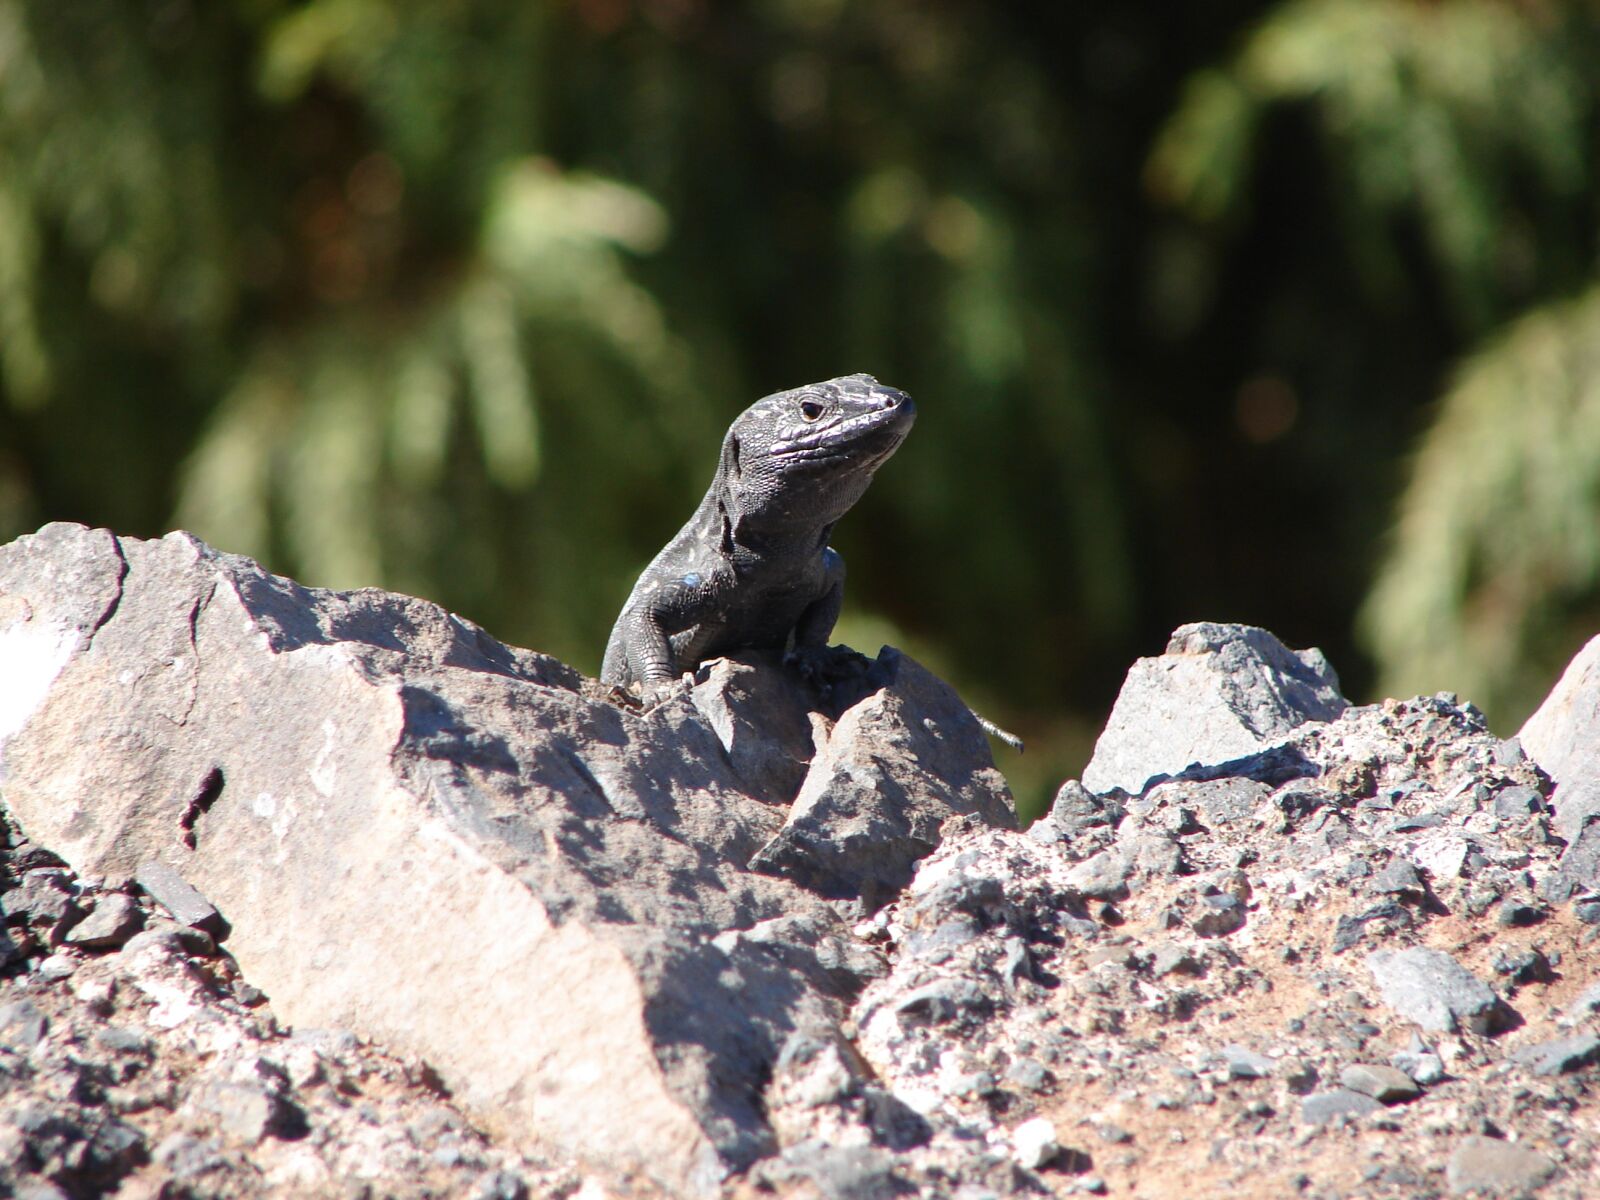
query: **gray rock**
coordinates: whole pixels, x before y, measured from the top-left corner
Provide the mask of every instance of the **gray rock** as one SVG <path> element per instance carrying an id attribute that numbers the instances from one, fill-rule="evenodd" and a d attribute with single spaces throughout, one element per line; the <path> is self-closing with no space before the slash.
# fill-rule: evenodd
<path id="1" fill-rule="evenodd" d="M 171 872 L 201 895 L 250 983 L 271 995 L 277 1017 L 294 1026 L 346 1028 L 429 1063 L 467 1109 L 608 1167 L 641 1172 L 676 1191 L 707 1193 L 775 1145 L 763 1094 L 783 1040 L 796 1028 L 836 1029 L 842 1007 L 821 950 L 715 938 L 785 916 L 849 939 L 828 901 L 788 879 L 753 873 L 744 865 L 784 830 L 786 795 L 753 794 L 782 773 L 743 754 L 737 723 L 754 677 L 729 668 L 726 697 L 681 694 L 640 715 L 551 658 L 508 647 L 432 604 L 376 591 L 336 593 L 306 589 L 179 533 L 149 543 L 56 524 L 0 549 L 0 678 L 7 680 L 0 754 L 7 808 L 26 837 L 115 890 L 134 877 L 183 921 L 208 920 Z M 955 812 L 1014 821 L 981 731 L 951 691 L 890 650 L 870 668 L 867 691 L 841 713 L 800 788 L 805 829 L 790 832 L 791 857 L 837 885 L 860 865 L 868 882 L 891 888 Z M 159 963 L 163 949 L 140 933 L 120 956 Z"/>
<path id="2" fill-rule="evenodd" d="M 1121 900 L 1129 894 L 1127 886 L 1128 864 L 1120 854 L 1111 849 L 1096 854 L 1074 865 L 1068 872 L 1067 879 L 1070 886 L 1084 897 L 1107 900 Z"/>
<path id="3" fill-rule="evenodd" d="M 804 1142 L 784 1152 L 781 1166 L 770 1173 L 782 1180 L 806 1179 L 810 1181 L 825 1200 L 891 1200 L 909 1190 L 895 1174 L 893 1157 L 872 1146 L 832 1146 L 817 1142 Z"/>
<path id="4" fill-rule="evenodd" d="M 218 1141 L 210 1138 L 200 1138 L 183 1132 L 175 1132 L 162 1139 L 155 1147 L 152 1156 L 155 1161 L 171 1173 L 176 1180 L 183 1181 L 197 1179 L 220 1166 L 224 1161 Z"/>
<path id="5" fill-rule="evenodd" d="M 1549 900 L 1560 901 L 1574 894 L 1600 891 L 1600 821 L 1586 823 L 1570 841 L 1561 858 L 1558 871 L 1544 882 L 1544 894 Z"/>
<path id="6" fill-rule="evenodd" d="M 1007 786 L 991 761 L 986 735 L 971 712 L 950 687 L 892 648 L 886 647 L 868 675 L 869 695 L 846 711 L 818 749 L 783 827 L 750 859 L 751 870 L 788 877 L 823 895 L 841 899 L 859 896 L 867 912 L 873 911 L 909 882 L 916 862 L 937 847 L 944 820 L 969 813 L 994 826 L 1013 829 L 1017 822 Z"/>
<path id="7" fill-rule="evenodd" d="M 54 953 L 39 961 L 37 969 L 39 976 L 45 980 L 56 981 L 68 978 L 76 972 L 78 963 L 74 958 L 62 953 Z"/>
<path id="8" fill-rule="evenodd" d="M 1276 1064 L 1273 1059 L 1236 1044 L 1231 1044 L 1222 1048 L 1221 1054 L 1229 1077 L 1235 1079 L 1257 1079 L 1270 1077 L 1275 1072 Z"/>
<path id="9" fill-rule="evenodd" d="M 1411 911 L 1392 899 L 1383 901 L 1359 913 L 1341 913 L 1336 922 L 1332 948 L 1335 953 L 1340 953 L 1360 943 L 1374 933 L 1384 934 L 1411 927 L 1415 923 Z"/>
<path id="10" fill-rule="evenodd" d="M 23 1055 L 38 1045 L 43 1039 L 48 1027 L 48 1020 L 31 999 L 22 998 L 0 1005 L 0 1045 Z"/>
<path id="11" fill-rule="evenodd" d="M 1353 1064 L 1341 1070 L 1340 1081 L 1344 1088 L 1370 1096 L 1384 1104 L 1390 1104 L 1412 1099 L 1421 1094 L 1421 1090 L 1411 1076 L 1396 1067 L 1376 1064 Z"/>
<path id="12" fill-rule="evenodd" d="M 1015 1161 L 1025 1170 L 1037 1170 L 1053 1160 L 1060 1154 L 1061 1149 L 1054 1124 L 1048 1118 L 1036 1117 L 1019 1124 L 1011 1133 Z"/>
<path id="13" fill-rule="evenodd" d="M 1451 1154 L 1446 1167 L 1446 1177 L 1451 1193 L 1457 1195 L 1481 1194 L 1495 1196 L 1518 1196 L 1537 1189 L 1555 1172 L 1556 1164 L 1544 1154 L 1526 1147 L 1482 1136 L 1469 1136 L 1462 1139 Z"/>
<path id="14" fill-rule="evenodd" d="M 1154 954 L 1150 955 L 1150 973 L 1159 979 L 1168 974 L 1200 974 L 1200 961 L 1187 946 L 1179 946 L 1178 942 L 1163 942 L 1155 947 Z"/>
<path id="15" fill-rule="evenodd" d="M 1384 1003 L 1402 1016 L 1427 1030 L 1447 1032 L 1463 1027 L 1477 1033 L 1488 1032 L 1500 1005 L 1494 992 L 1444 952 L 1422 947 L 1414 947 L 1398 951 L 1376 951 L 1367 956 L 1366 963 L 1379 987 Z"/>
<path id="16" fill-rule="evenodd" d="M 293 1131 L 298 1114 L 278 1097 L 260 1085 L 241 1083 L 216 1083 L 203 1088 L 195 1098 L 195 1106 L 206 1115 L 208 1127 L 217 1130 L 227 1139 L 252 1147 L 268 1136 Z"/>
<path id="17" fill-rule="evenodd" d="M 1418 1084 L 1425 1087 L 1441 1082 L 1446 1076 L 1442 1058 L 1419 1038 L 1414 1033 L 1408 1047 L 1391 1055 L 1390 1060 L 1391 1065 L 1403 1072 Z"/>
<path id="18" fill-rule="evenodd" d="M 1406 859 L 1396 857 L 1370 880 L 1367 886 L 1373 891 L 1380 894 L 1400 894 L 1420 897 L 1425 891 L 1425 885 L 1416 866 Z"/>
<path id="19" fill-rule="evenodd" d="M 1587 987 L 1570 1005 L 1565 1015 L 1568 1020 L 1576 1022 L 1600 1015 L 1600 982 L 1596 982 Z"/>
<path id="20" fill-rule="evenodd" d="M 1095 794 L 1120 789 L 1131 794 L 1143 792 L 1156 777 L 1174 775 L 1195 764 L 1215 765 L 1254 754 L 1274 745 L 1307 721 L 1331 721 L 1349 705 L 1339 691 L 1338 679 L 1319 650 L 1292 652 L 1268 632 L 1251 626 L 1202 623 L 1179 627 L 1161 657 L 1140 659 L 1129 672 L 1083 776 L 1083 785 Z"/>
<path id="21" fill-rule="evenodd" d="M 1600 1061 L 1600 1037 L 1582 1036 L 1539 1043 L 1518 1049 L 1510 1055 L 1512 1060 L 1526 1067 L 1535 1075 L 1548 1076 L 1574 1072 Z"/>
<path id="22" fill-rule="evenodd" d="M 1005 1076 L 1006 1081 L 1026 1091 L 1037 1092 L 1046 1090 L 1052 1082 L 1051 1073 L 1037 1059 L 1023 1057 L 1015 1060 L 1008 1066 Z"/>
<path id="23" fill-rule="evenodd" d="M 1504 788 L 1495 793 L 1493 805 L 1495 815 L 1503 819 L 1512 820 L 1524 818 L 1544 810 L 1543 798 L 1537 790 L 1531 787 L 1518 785 Z"/>
<path id="24" fill-rule="evenodd" d="M 1301 1119 L 1308 1124 L 1324 1124 L 1332 1121 L 1349 1118 L 1360 1118 L 1382 1110 L 1383 1106 L 1370 1096 L 1346 1089 L 1336 1089 L 1305 1096 L 1301 1104 Z"/>
<path id="25" fill-rule="evenodd" d="M 1201 963 L 1190 950 L 1179 944 L 1171 942 L 1164 942 L 1157 945 L 1153 952 L 1150 965 L 1151 973 L 1158 978 L 1173 974 L 1198 975 L 1201 970 Z"/>
<path id="26" fill-rule="evenodd" d="M 75 901 L 75 890 L 61 870 L 45 868 L 26 871 L 17 886 L 0 895 L 0 910 L 10 922 L 48 929 L 51 942 L 55 945 L 81 915 L 81 910 Z"/>
<path id="27" fill-rule="evenodd" d="M 120 893 L 109 893 L 99 897 L 89 915 L 73 926 L 64 939 L 69 944 L 92 949 L 105 949 L 120 946 L 143 927 L 144 915 L 131 898 Z"/>
<path id="28" fill-rule="evenodd" d="M 158 860 L 149 860 L 139 865 L 134 877 L 141 888 L 168 911 L 181 924 L 205 931 L 212 936 L 219 936 L 223 930 L 223 924 L 217 910 L 189 883 L 172 867 Z"/>
<path id="29" fill-rule="evenodd" d="M 1600 817 L 1600 636 L 1596 636 L 1579 651 L 1548 696 L 1523 726 L 1517 737 L 1524 750 L 1555 782 L 1556 788 L 1551 797 L 1556 831 L 1571 844 L 1584 826 Z"/>
<path id="30" fill-rule="evenodd" d="M 1052 843 L 1063 838 L 1078 848 L 1088 839 L 1109 834 L 1126 814 L 1121 805 L 1112 800 L 1092 794 L 1077 779 L 1069 779 L 1058 789 L 1046 818 L 1033 824 L 1028 831 L 1032 837 Z"/>
<path id="31" fill-rule="evenodd" d="M 1525 928 L 1539 923 L 1544 920 L 1547 914 L 1541 907 L 1513 900 L 1507 900 L 1501 904 L 1496 914 L 1496 923 L 1503 928 Z"/>
<path id="32" fill-rule="evenodd" d="M 702 666 L 690 696 L 721 742 L 734 772 L 751 793 L 790 803 L 805 780 L 814 753 L 812 724 L 799 692 L 773 663 L 757 658 L 723 658 Z"/>
<path id="33" fill-rule="evenodd" d="M 1310 1094 L 1318 1082 L 1318 1073 L 1312 1065 L 1301 1059 L 1292 1057 L 1281 1060 L 1278 1065 L 1278 1069 L 1288 1089 L 1292 1094 L 1305 1096 Z"/>
<path id="34" fill-rule="evenodd" d="M 1220 937 L 1240 930 L 1246 924 L 1246 912 L 1243 903 L 1234 896 L 1225 894 L 1215 894 L 1199 897 L 1199 912 L 1192 918 L 1190 923 L 1195 932 L 1206 937 Z"/>
<path id="35" fill-rule="evenodd" d="M 485 1172 L 474 1184 L 467 1196 L 466 1200 L 526 1200 L 529 1194 L 526 1182 L 518 1176 L 510 1172 L 502 1170 L 491 1170 Z"/>

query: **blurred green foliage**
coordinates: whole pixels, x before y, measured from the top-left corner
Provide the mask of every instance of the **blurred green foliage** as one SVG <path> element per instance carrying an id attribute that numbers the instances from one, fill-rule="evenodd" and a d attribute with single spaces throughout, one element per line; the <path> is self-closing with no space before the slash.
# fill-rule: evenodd
<path id="1" fill-rule="evenodd" d="M 918 397 L 919 428 L 837 536 L 852 569 L 843 640 L 896 640 L 955 677 L 979 709 L 1030 737 L 1030 754 L 1003 763 L 1030 802 L 1076 768 L 1128 662 L 1188 619 L 1247 620 L 1328 651 L 1351 691 L 1456 688 L 1512 724 L 1595 625 L 1600 582 L 1600 271 L 1600 15 L 1590 0 L 1226 0 L 1208 5 L 964 5 L 923 0 L 413 0 L 0 0 L 0 539 L 62 517 L 153 535 L 177 524 L 316 585 L 383 585 L 428 595 L 514 640 L 593 668 L 631 577 L 688 514 L 706 484 L 725 423 L 759 394 L 865 369 Z"/>

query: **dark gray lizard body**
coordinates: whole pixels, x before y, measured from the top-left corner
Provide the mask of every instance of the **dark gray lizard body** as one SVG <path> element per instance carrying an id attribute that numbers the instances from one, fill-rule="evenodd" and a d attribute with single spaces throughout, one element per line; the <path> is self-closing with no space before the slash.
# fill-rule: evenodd
<path id="1" fill-rule="evenodd" d="M 916 416 L 912 399 L 866 375 L 851 375 L 768 396 L 747 409 L 728 430 L 712 485 L 692 518 L 644 570 L 617 619 L 606 650 L 600 679 L 615 685 L 639 684 L 647 704 L 662 696 L 682 674 L 707 659 L 746 649 L 789 651 L 799 658 L 824 648 L 841 609 L 844 563 L 826 543 L 835 523 L 864 493 L 874 474 L 904 439 Z"/>

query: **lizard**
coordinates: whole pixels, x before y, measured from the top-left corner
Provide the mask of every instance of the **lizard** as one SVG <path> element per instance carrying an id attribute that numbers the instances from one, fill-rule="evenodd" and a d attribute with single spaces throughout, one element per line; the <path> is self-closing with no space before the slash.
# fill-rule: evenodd
<path id="1" fill-rule="evenodd" d="M 604 657 L 600 681 L 618 687 L 635 686 L 647 708 L 668 696 L 683 675 L 710 658 L 748 649 L 778 651 L 805 676 L 817 672 L 843 603 L 844 559 L 827 544 L 836 523 L 863 495 L 877 470 L 895 453 L 914 423 L 917 407 L 909 396 L 864 374 L 853 374 L 776 393 L 757 401 L 734 420 L 724 437 L 712 484 L 692 517 L 641 574 L 615 622 Z"/>

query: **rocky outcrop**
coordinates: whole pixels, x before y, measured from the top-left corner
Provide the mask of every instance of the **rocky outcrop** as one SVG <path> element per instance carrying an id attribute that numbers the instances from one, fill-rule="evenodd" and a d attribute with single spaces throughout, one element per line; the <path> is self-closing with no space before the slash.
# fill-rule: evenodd
<path id="1" fill-rule="evenodd" d="M 1048 816 L 1019 833 L 973 720 L 948 689 L 901 655 L 837 655 L 825 693 L 805 694 L 773 663 L 721 660 L 648 715 L 545 657 L 507 648 L 431 605 L 379 593 L 313 593 L 177 535 L 152 544 L 55 526 L 0 553 L 0 792 L 26 840 L 5 853 L 6 993 L 0 1000 L 0 1179 L 72 1195 L 342 1195 L 330 1181 L 353 1172 L 379 1194 L 508 1196 L 592 1189 L 843 1197 L 1064 1195 L 1591 1196 L 1600 1152 L 1600 882 L 1584 847 L 1596 824 L 1571 805 L 1597 783 L 1585 733 L 1597 688 L 1578 666 L 1518 744 L 1450 695 L 1350 707 L 1322 658 L 1244 626 L 1185 626 L 1163 656 L 1136 664 L 1084 780 L 1064 783 Z"/>
<path id="2" fill-rule="evenodd" d="M 792 688 L 787 723 L 819 741 L 811 770 L 786 775 L 751 763 L 745 693 L 711 678 L 644 715 L 630 710 L 549 657 L 508 648 L 432 604 L 379 592 L 310 591 L 180 534 L 149 543 L 59 524 L 0 550 L 0 659 L 9 686 L 0 731 L 0 785 L 13 820 L 82 876 L 112 889 L 137 881 L 176 906 L 157 880 L 175 876 L 218 914 L 241 970 L 291 1025 L 347 1029 L 429 1062 L 463 1104 L 499 1134 L 534 1133 L 563 1150 L 650 1175 L 673 1189 L 702 1193 L 776 1147 L 762 1092 L 792 1038 L 833 1038 L 845 1005 L 880 965 L 872 954 L 836 952 L 850 936 L 835 907 L 789 878 L 827 877 L 833 899 L 850 899 L 835 861 L 857 863 L 855 823 L 875 841 L 883 887 L 908 878 L 911 862 L 937 844 L 939 821 L 956 812 L 1014 825 L 1009 797 L 974 720 L 942 684 L 892 652 L 860 672 L 853 705 L 808 719 Z M 930 775 L 917 757 L 946 747 L 950 775 Z M 776 920 L 792 927 L 780 949 L 754 934 Z M 803 837 L 790 816 L 794 775 L 804 802 Z M 617 1113 L 628 1113 L 628 1137 L 615 1136 Z"/>
<path id="3" fill-rule="evenodd" d="M 1195 623 L 1175 630 L 1163 656 L 1138 660 L 1129 673 L 1083 775 L 1083 786 L 1094 792 L 1140 792 L 1162 777 L 1196 766 L 1217 765 L 1258 752 L 1280 742 L 1305 722 L 1333 720 L 1347 705 L 1334 672 L 1319 650 L 1290 651 L 1267 631 L 1248 626 Z"/>

